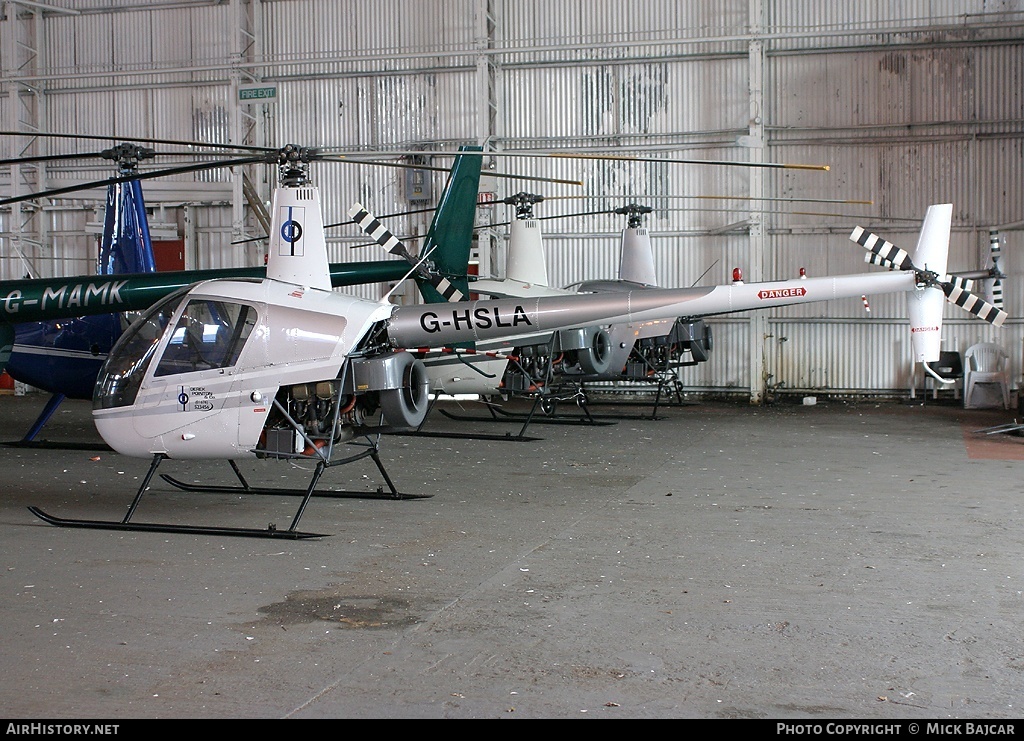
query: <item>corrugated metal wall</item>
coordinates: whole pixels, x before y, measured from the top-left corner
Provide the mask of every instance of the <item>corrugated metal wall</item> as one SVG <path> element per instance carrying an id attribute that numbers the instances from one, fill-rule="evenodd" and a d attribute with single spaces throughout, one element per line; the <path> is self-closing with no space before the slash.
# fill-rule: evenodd
<path id="1" fill-rule="evenodd" d="M 1024 182 L 1024 0 L 921 0 L 826 5 L 808 0 L 735 0 L 685 3 L 672 0 L 397 0 L 246 0 L 188 3 L 49 0 L 77 15 L 8 5 L 0 24 L 1 128 L 228 142 L 241 134 L 253 143 L 331 145 L 350 150 L 453 148 L 458 143 L 485 143 L 495 149 L 583 149 L 590 152 L 738 162 L 761 156 L 772 162 L 828 164 L 830 172 L 598 160 L 498 160 L 498 169 L 551 178 L 582 179 L 584 186 L 486 179 L 484 187 L 501 197 L 523 190 L 539 192 L 552 283 L 566 284 L 615 274 L 622 217 L 599 213 L 636 199 L 656 208 L 648 219 L 662 285 L 727 282 L 734 266 L 768 278 L 868 270 L 847 237 L 854 224 L 868 226 L 901 245 L 912 246 L 924 208 L 935 201 L 955 204 L 950 269 L 978 269 L 988 262 L 988 228 L 1002 225 L 1006 306 L 1014 319 L 995 337 L 1012 351 L 1015 378 L 1020 375 L 1024 294 L 1020 279 Z M 877 297 L 868 315 L 857 300 L 775 310 L 763 340 L 747 317 L 715 319 L 716 347 L 710 362 L 681 372 L 687 386 L 714 390 L 803 389 L 872 392 L 906 388 L 910 371 L 902 297 Z M 161 203 L 189 241 L 189 268 L 241 265 L 259 258 L 259 247 L 237 241 L 257 233 L 251 214 L 239 222 L 229 201 L 238 189 L 228 171 L 175 177 L 183 188 L 154 182 L 145 187 L 150 203 Z M 91 264 L 95 239 L 83 234 L 96 200 L 70 199 L 41 215 L 0 209 L 0 279 L 24 275 L 23 251 L 41 275 L 81 272 Z M 327 223 L 341 222 L 356 199 L 382 215 L 411 210 L 401 169 L 317 165 L 314 176 L 324 191 Z M 112 168 L 85 162 L 0 170 L 0 188 L 30 191 L 36 184 L 105 178 Z M 374 259 L 353 226 L 329 229 L 333 260 Z M 992 331 L 949 308 L 946 344 L 960 350 Z M 67 142 L 4 137 L 3 157 L 66 151 Z M 278 85 L 274 103 L 242 107 L 235 86 L 255 80 Z M 430 216 L 413 214 L 390 222 L 403 237 L 424 233 Z M 267 196 L 276 173 L 267 167 L 250 167 L 247 174 Z M 481 221 L 497 223 L 511 218 L 506 206 L 481 208 Z M 760 378 L 750 355 L 757 347 L 765 362 Z M 756 69 L 764 70 L 761 89 L 750 89 Z M 382 286 L 358 288 L 360 295 L 377 296 Z M 209 189 L 182 197 L 197 180 Z M 810 202 L 821 198 L 872 204 Z M 500 269 L 500 236 L 492 257 Z"/>

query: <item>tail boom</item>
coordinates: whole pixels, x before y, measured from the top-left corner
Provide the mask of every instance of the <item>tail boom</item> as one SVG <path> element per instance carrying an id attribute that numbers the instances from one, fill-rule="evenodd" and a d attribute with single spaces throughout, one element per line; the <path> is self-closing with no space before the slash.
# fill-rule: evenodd
<path id="1" fill-rule="evenodd" d="M 894 293 L 915 290 L 915 274 L 909 270 L 879 274 L 863 274 L 737 285 L 672 289 L 645 289 L 613 294 L 590 294 L 485 300 L 445 305 L 396 307 L 389 323 L 388 338 L 402 346 L 420 346 L 500 339 L 533 332 L 546 332 L 598 324 L 633 323 L 678 316 L 697 317 L 845 298 L 859 298 L 865 294 Z"/>

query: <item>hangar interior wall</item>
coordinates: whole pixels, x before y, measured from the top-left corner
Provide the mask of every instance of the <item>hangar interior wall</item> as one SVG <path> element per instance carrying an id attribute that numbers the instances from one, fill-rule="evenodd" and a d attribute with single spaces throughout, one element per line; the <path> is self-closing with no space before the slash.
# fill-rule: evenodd
<path id="1" fill-rule="evenodd" d="M 442 167 L 451 162 L 435 154 L 471 142 L 491 150 L 572 151 L 657 159 L 712 160 L 704 165 L 644 161 L 494 158 L 494 169 L 535 177 L 583 180 L 584 186 L 486 177 L 481 187 L 495 202 L 478 210 L 481 271 L 502 274 L 509 208 L 499 200 L 520 191 L 539 193 L 550 279 L 557 285 L 615 276 L 622 217 L 609 212 L 634 200 L 654 207 L 646 223 L 654 239 L 659 283 L 669 286 L 728 282 L 735 266 L 750 280 L 866 271 L 861 250 L 846 239 L 855 225 L 869 227 L 900 246 L 910 246 L 929 203 L 954 203 L 950 270 L 976 270 L 989 266 L 989 230 L 998 229 L 1008 323 L 998 331 L 950 306 L 945 313 L 944 347 L 962 352 L 975 341 L 993 339 L 1009 350 L 1015 380 L 1021 378 L 1024 221 L 1024 0 L 919 0 L 825 5 L 807 0 L 733 0 L 678 3 L 672 0 L 378 0 L 234 0 L 213 2 L 50 0 L 45 3 L 3 3 L 0 21 L 0 115 L 4 158 L 95 150 L 98 142 L 33 136 L 36 132 L 271 145 L 335 146 L 351 152 L 422 149 L 422 162 Z M 680 372 L 688 389 L 748 393 L 754 401 L 771 392 L 885 393 L 908 388 L 913 370 L 902 296 L 871 298 L 869 314 L 860 300 L 830 302 L 714 319 L 715 349 L 710 361 Z M 246 177 L 265 200 L 277 174 L 264 165 L 145 181 L 153 221 L 185 242 L 187 268 L 247 265 L 262 260 L 259 226 L 242 192 Z M 101 189 L 89 193 L 0 207 L 0 278 L 93 273 Z M 412 196 L 403 170 L 320 163 L 312 174 L 323 191 L 327 223 L 342 223 L 353 200 L 385 215 L 424 206 Z M 14 194 L 109 177 L 113 166 L 85 159 L 71 163 L 11 164 L 0 169 L 0 192 Z M 328 232 L 335 262 L 375 258 L 351 224 Z M 408 214 L 388 222 L 403 237 L 424 233 L 430 214 Z M 827 164 L 829 171 L 748 168 L 748 162 Z M 275 97 L 242 101 L 238 89 L 252 84 L 275 89 Z M 387 287 L 366 285 L 356 292 L 375 298 Z M 187 161 L 170 153 L 157 166 Z"/>

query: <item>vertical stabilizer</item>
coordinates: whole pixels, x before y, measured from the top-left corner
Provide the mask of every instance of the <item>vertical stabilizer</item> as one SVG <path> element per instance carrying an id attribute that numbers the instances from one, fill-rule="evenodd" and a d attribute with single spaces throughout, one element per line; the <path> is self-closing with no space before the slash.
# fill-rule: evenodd
<path id="1" fill-rule="evenodd" d="M 482 157 L 482 148 L 478 146 L 460 148 L 460 154 L 456 157 L 427 234 L 421 254 L 428 254 L 438 273 L 446 277 L 463 296 L 469 295 L 467 274 L 473 241 Z M 428 281 L 418 280 L 421 292 L 427 302 L 443 302 L 447 300 Z"/>
<path id="2" fill-rule="evenodd" d="M 938 360 L 941 342 L 942 317 L 946 298 L 941 288 L 934 285 L 915 288 L 907 293 L 908 310 L 911 327 L 912 347 L 915 362 L 932 362 Z M 917 269 L 931 272 L 943 277 L 946 273 L 951 220 L 952 204 L 931 205 L 926 214 L 912 260 Z"/>

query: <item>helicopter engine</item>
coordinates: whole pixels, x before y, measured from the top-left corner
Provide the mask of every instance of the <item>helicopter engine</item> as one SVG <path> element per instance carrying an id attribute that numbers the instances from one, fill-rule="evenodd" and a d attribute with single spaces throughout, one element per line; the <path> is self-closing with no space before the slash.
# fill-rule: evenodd
<path id="1" fill-rule="evenodd" d="M 416 427 L 424 421 L 429 402 L 430 384 L 424 363 L 407 352 L 396 352 L 371 357 L 351 359 L 346 379 L 335 379 L 285 386 L 278 389 L 276 411 L 269 415 L 261 437 L 261 446 L 264 457 L 300 454 L 309 455 L 329 442 L 338 443 L 353 439 L 357 429 L 365 427 L 379 410 L 386 425 L 393 427 Z"/>
<path id="2" fill-rule="evenodd" d="M 514 353 L 519 359 L 518 363 L 509 365 L 503 380 L 503 388 L 510 392 L 534 391 L 545 384 L 550 377 L 585 377 L 598 376 L 608 373 L 613 363 L 611 339 L 604 327 L 590 326 L 583 328 L 564 330 L 555 333 L 550 342 L 520 347 Z"/>
<path id="3" fill-rule="evenodd" d="M 557 349 L 562 355 L 562 372 L 569 374 L 573 372 L 588 376 L 605 374 L 611 366 L 611 341 L 607 331 L 600 327 L 592 326 L 579 329 L 561 331 L 557 333 Z"/>
<path id="4" fill-rule="evenodd" d="M 279 411 L 270 415 L 261 436 L 260 457 L 275 457 L 302 453 L 311 454 L 329 441 L 342 442 L 353 437 L 352 428 L 362 422 L 363 410 L 356 402 L 356 396 L 343 397 L 336 381 L 322 381 L 314 383 L 302 383 L 280 388 L 276 397 Z"/>
<path id="5" fill-rule="evenodd" d="M 354 388 L 355 392 L 378 403 L 386 423 L 398 427 L 416 427 L 423 422 L 429 402 L 430 382 L 424 363 L 407 352 L 394 352 L 386 355 L 352 361 Z M 364 399 L 364 405 L 369 406 L 370 401 Z"/>
<path id="6" fill-rule="evenodd" d="M 668 332 L 640 338 L 635 342 L 623 372 L 624 378 L 642 380 L 663 372 L 669 372 L 681 367 L 694 365 L 707 361 L 713 346 L 712 328 L 701 319 L 691 320 L 677 317 Z"/>

